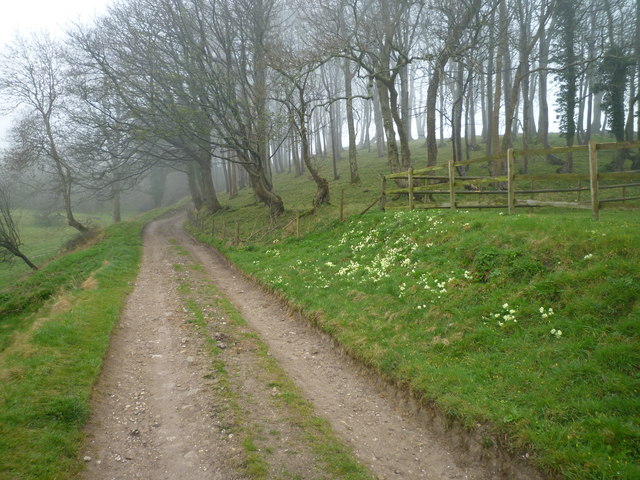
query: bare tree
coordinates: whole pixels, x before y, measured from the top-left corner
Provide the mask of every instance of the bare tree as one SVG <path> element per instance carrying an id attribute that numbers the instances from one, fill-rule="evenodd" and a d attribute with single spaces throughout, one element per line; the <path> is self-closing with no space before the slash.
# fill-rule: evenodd
<path id="1" fill-rule="evenodd" d="M 338 56 L 347 58 L 358 65 L 369 78 L 371 82 L 371 88 L 375 84 L 378 99 L 379 111 L 386 136 L 388 161 L 393 172 L 411 166 L 411 154 L 409 146 L 410 134 L 407 130 L 407 120 L 402 118 L 401 107 L 402 102 L 398 88 L 398 82 L 400 75 L 414 59 L 414 48 L 417 41 L 417 33 L 422 21 L 425 2 L 421 0 L 403 0 L 391 2 L 384 0 L 335 0 L 322 3 L 314 17 L 323 19 L 316 26 L 327 50 Z M 381 146 L 381 137 L 377 142 Z"/>
<path id="2" fill-rule="evenodd" d="M 110 90 L 117 95 L 124 110 L 123 116 L 137 136 L 153 147 L 152 153 L 161 155 L 187 174 L 191 192 L 196 208 L 202 207 L 214 212 L 222 208 L 218 200 L 212 178 L 212 165 L 213 145 L 211 141 L 212 119 L 203 100 L 206 96 L 206 81 L 203 77 L 200 58 L 202 48 L 198 44 L 200 37 L 195 31 L 192 12 L 186 11 L 182 14 L 180 1 L 166 0 L 160 2 L 123 2 L 111 8 L 108 15 L 99 20 L 94 28 L 89 30 L 78 29 L 71 34 L 73 41 L 85 54 L 85 68 L 108 82 Z"/>
<path id="3" fill-rule="evenodd" d="M 63 199 L 68 224 L 81 232 L 87 231 L 86 227 L 75 219 L 72 209 L 72 190 L 74 183 L 74 168 L 64 149 L 66 115 L 64 105 L 67 93 L 66 86 L 67 67 L 62 47 L 47 35 L 33 35 L 30 39 L 18 38 L 8 48 L 0 60 L 0 93 L 5 96 L 14 108 L 22 107 L 27 113 L 29 121 L 21 125 L 27 128 L 18 135 L 19 143 L 14 143 L 12 150 L 13 157 L 26 161 L 44 160 L 52 167 L 57 179 Z"/>
<path id="4" fill-rule="evenodd" d="M 4 183 L 0 183 L 0 263 L 9 263 L 15 256 L 24 261 L 31 269 L 36 270 L 39 268 L 21 251 L 22 241 L 18 227 L 13 217 L 11 199 L 8 186 Z"/>
<path id="5" fill-rule="evenodd" d="M 278 99 L 286 108 L 291 121 L 290 123 L 295 132 L 295 137 L 300 139 L 300 143 L 303 162 L 315 183 L 317 188 L 313 203 L 314 210 L 330 201 L 329 183 L 320 173 L 313 161 L 311 153 L 311 138 L 310 125 L 315 110 L 324 107 L 327 102 L 321 97 L 322 91 L 327 88 L 325 72 L 320 72 L 321 68 L 327 62 L 328 58 L 320 53 L 306 33 L 294 20 L 293 24 L 289 26 L 288 31 L 289 39 L 285 36 L 278 42 L 272 41 L 270 45 L 270 51 L 267 57 L 270 67 L 279 74 L 282 80 L 282 97 Z M 319 83 L 325 83 L 325 89 L 319 88 Z M 336 100 L 328 100 L 330 107 Z M 334 175 L 335 173 L 335 154 L 334 156 Z M 331 137 L 335 137 L 334 131 Z"/>
<path id="6" fill-rule="evenodd" d="M 267 53 L 269 45 L 278 33 L 278 23 L 282 14 L 280 0 L 192 0 L 199 34 L 207 40 L 201 43 L 202 60 L 206 73 L 203 79 L 207 83 L 206 107 L 213 120 L 214 141 L 222 148 L 236 152 L 234 160 L 244 168 L 257 198 L 269 208 L 272 216 L 280 215 L 284 210 L 284 204 L 281 197 L 275 193 L 272 176 L 270 142 L 273 132 L 278 128 L 280 121 L 270 109 L 269 100 L 271 81 Z"/>
<path id="7" fill-rule="evenodd" d="M 100 74 L 95 78 L 92 71 L 84 71 L 80 62 L 76 62 L 75 74 L 71 80 L 74 100 L 69 107 L 70 118 L 75 126 L 71 139 L 70 149 L 78 163 L 78 183 L 98 196 L 112 201 L 112 219 L 115 224 L 121 221 L 121 193 L 135 187 L 146 172 L 158 161 L 148 154 L 149 142 L 140 140 L 137 135 L 137 129 L 129 121 L 127 110 L 113 90 L 112 86 L 104 76 Z"/>
<path id="8" fill-rule="evenodd" d="M 348 59 L 344 59 L 344 72 L 347 122 L 349 143 L 350 184 L 360 184 L 360 179 L 358 171 L 356 136 L 354 116 L 352 82 L 354 74 L 352 71 L 352 66 Z"/>
<path id="9" fill-rule="evenodd" d="M 528 85 L 530 70 L 530 56 L 545 31 L 545 26 L 553 11 L 555 0 L 543 0 L 539 2 L 523 2 L 523 0 L 516 0 L 516 7 L 514 10 L 517 18 L 520 31 L 518 38 L 518 64 L 510 90 L 510 97 L 505 114 L 505 131 L 502 142 L 502 151 L 504 152 L 512 146 L 513 126 L 516 119 L 517 104 L 523 82 Z M 538 26 L 534 33 L 530 34 L 527 30 L 533 22 L 534 14 L 538 8 L 540 12 Z"/>
<path id="10" fill-rule="evenodd" d="M 438 94 L 445 67 L 451 58 L 459 56 L 472 45 L 470 41 L 474 36 L 469 34 L 477 30 L 480 26 L 477 20 L 483 4 L 483 0 L 467 0 L 459 2 L 451 2 L 437 0 L 432 6 L 434 14 L 432 21 L 435 29 L 425 31 L 430 37 L 434 32 L 442 37 L 438 50 L 431 55 L 434 59 L 428 87 L 426 103 L 426 131 L 427 165 L 435 165 L 437 161 L 436 117 Z"/>

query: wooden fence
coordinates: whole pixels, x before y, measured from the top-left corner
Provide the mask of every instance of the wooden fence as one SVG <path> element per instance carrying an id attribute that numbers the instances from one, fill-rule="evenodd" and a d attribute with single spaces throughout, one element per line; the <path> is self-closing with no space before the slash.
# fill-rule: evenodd
<path id="1" fill-rule="evenodd" d="M 617 172 L 598 172 L 598 151 L 640 148 L 640 142 L 614 143 L 596 143 L 592 141 L 587 145 L 522 151 L 509 149 L 506 154 L 457 162 L 450 161 L 445 165 L 440 165 L 381 176 L 381 210 L 428 208 L 506 208 L 511 215 L 517 207 L 556 207 L 590 209 L 595 220 L 599 219 L 599 212 L 605 205 L 612 206 L 636 207 L 626 202 L 640 199 L 640 170 Z M 516 157 L 528 158 L 538 155 L 553 155 L 572 152 L 588 152 L 589 173 L 520 174 L 516 172 Z M 457 167 L 467 168 L 471 165 L 506 159 L 506 175 L 496 176 L 456 176 Z M 577 193 L 577 201 L 542 200 L 532 198 L 537 194 L 572 193 Z M 569 186 L 561 188 L 534 188 L 534 182 L 554 183 L 559 182 L 578 182 L 578 186 Z M 388 196 L 406 196 L 409 200 L 407 205 L 389 205 Z M 622 194 L 601 198 L 601 191 L 610 189 L 621 190 Z M 478 202 L 459 201 L 458 196 L 478 195 Z M 498 201 L 480 201 L 486 194 L 501 197 Z M 448 195 L 448 201 L 435 202 L 436 195 Z M 589 201 L 583 201 L 580 193 L 589 191 Z M 446 169 L 446 175 L 437 175 L 438 171 Z M 603 181 L 615 181 L 615 184 L 603 184 Z M 628 189 L 632 189 L 632 195 L 627 195 Z M 419 204 L 418 197 L 422 197 L 423 202 Z M 523 184 L 527 184 L 528 188 L 520 188 Z M 390 186 L 390 180 L 396 183 Z M 523 195 L 531 197 L 525 199 Z"/>

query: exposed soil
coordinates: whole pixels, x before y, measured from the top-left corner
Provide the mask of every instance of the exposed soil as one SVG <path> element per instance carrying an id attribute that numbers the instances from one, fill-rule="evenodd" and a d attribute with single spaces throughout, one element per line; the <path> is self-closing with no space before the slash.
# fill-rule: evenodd
<path id="1" fill-rule="evenodd" d="M 95 389 L 92 416 L 87 430 L 84 479 L 231 479 L 251 478 L 251 469 L 247 467 L 247 448 L 241 444 L 242 432 L 251 432 L 268 470 L 267 478 L 333 478 L 307 438 L 299 421 L 279 398 L 277 385 L 259 352 L 262 341 L 287 376 L 292 379 L 320 417 L 327 419 L 335 432 L 376 479 L 456 479 L 539 478 L 532 469 L 481 447 L 479 441 L 451 429 L 435 412 L 417 407 L 408 399 L 349 360 L 331 341 L 298 315 L 292 314 L 271 295 L 241 275 L 211 248 L 197 243 L 182 231 L 180 216 L 151 223 L 145 230 L 143 260 L 138 279 L 114 334 L 101 377 Z M 248 324 L 232 326 L 227 314 L 213 301 L 217 295 L 225 295 Z M 207 327 L 203 329 L 196 325 L 187 304 L 198 304 Z M 225 379 L 214 366 L 211 347 L 226 369 Z M 212 282 L 219 294 L 206 287 Z"/>

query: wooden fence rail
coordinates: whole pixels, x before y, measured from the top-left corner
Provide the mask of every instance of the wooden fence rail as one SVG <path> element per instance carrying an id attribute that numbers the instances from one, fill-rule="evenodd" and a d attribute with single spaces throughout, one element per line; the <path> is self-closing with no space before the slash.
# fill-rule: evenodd
<path id="1" fill-rule="evenodd" d="M 404 208 L 412 210 L 416 208 L 507 208 L 509 214 L 514 213 L 516 207 L 540 207 L 545 206 L 569 208 L 590 209 L 595 220 L 599 219 L 599 212 L 605 203 L 614 204 L 640 199 L 638 195 L 626 196 L 626 189 L 640 186 L 640 170 L 620 172 L 598 172 L 598 151 L 634 148 L 640 148 L 640 142 L 610 143 L 598 144 L 592 141 L 587 145 L 530 150 L 526 151 L 509 149 L 506 154 L 480 158 L 458 162 L 449 161 L 446 165 L 433 166 L 385 175 L 381 176 L 381 190 L 380 205 L 382 210 Z M 536 155 L 551 155 L 570 152 L 589 152 L 589 173 L 522 174 L 516 173 L 515 158 Z M 507 175 L 491 176 L 474 176 L 464 177 L 456 176 L 456 167 L 489 162 L 506 159 Z M 565 193 L 578 192 L 578 201 L 558 201 L 526 199 L 516 199 L 517 194 Z M 457 200 L 457 195 L 506 195 L 506 202 L 482 203 L 462 203 Z M 533 183 L 540 181 L 579 181 L 578 187 L 555 188 L 533 188 Z M 417 195 L 430 199 L 434 195 L 448 195 L 450 201 L 438 203 L 434 201 L 428 205 L 416 206 Z M 391 195 L 408 195 L 408 206 L 387 206 L 387 197 Z M 600 199 L 600 189 L 622 189 L 622 197 Z M 530 182 L 530 188 L 517 190 L 515 182 Z M 589 202 L 581 202 L 580 192 L 590 191 Z M 616 185 L 600 185 L 601 180 L 618 180 Z M 396 182 L 398 186 L 389 187 L 389 180 Z M 482 189 L 487 184 L 490 189 Z M 582 181 L 589 184 L 583 186 Z"/>

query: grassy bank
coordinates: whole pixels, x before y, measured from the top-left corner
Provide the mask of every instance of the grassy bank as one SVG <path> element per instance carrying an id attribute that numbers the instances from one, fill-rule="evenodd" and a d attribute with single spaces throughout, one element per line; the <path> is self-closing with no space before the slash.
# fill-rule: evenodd
<path id="1" fill-rule="evenodd" d="M 78 235 L 78 231 L 67 225 L 62 214 L 45 215 L 31 210 L 17 210 L 13 212 L 14 219 L 18 226 L 21 238 L 23 242 L 21 249 L 36 265 L 42 266 L 57 255 L 68 245 L 72 245 L 76 236 Z M 0 290 L 11 285 L 27 275 L 30 271 L 29 267 L 20 260 L 16 259 L 10 264 L 0 264 Z M 103 214 L 86 215 L 80 214 L 78 220 L 92 228 L 105 227 L 111 223 L 110 216 Z"/>
<path id="2" fill-rule="evenodd" d="M 79 469 L 78 449 L 82 440 L 82 429 L 89 412 L 89 397 L 109 342 L 109 337 L 137 271 L 141 248 L 140 234 L 143 223 L 159 213 L 155 212 L 147 217 L 106 228 L 100 241 L 90 246 L 52 261 L 46 267 L 11 287 L 3 289 L 0 296 L 0 395 L 0 479 L 54 479 L 73 478 Z"/>
<path id="3" fill-rule="evenodd" d="M 640 314 L 640 217 L 613 213 L 610 218 L 595 224 L 584 213 L 505 216 L 490 212 L 368 214 L 297 240 L 268 245 L 250 245 L 239 249 L 223 247 L 233 262 L 308 313 L 321 328 L 335 336 L 353 355 L 391 379 L 400 383 L 472 429 L 479 423 L 488 427 L 487 444 L 506 434 L 508 447 L 529 456 L 542 469 L 576 479 L 639 478 L 640 440 L 638 383 Z"/>
<path id="4" fill-rule="evenodd" d="M 228 201 L 229 210 L 211 217 L 195 219 L 197 237 L 220 248 L 233 262 L 304 311 L 364 363 L 423 398 L 468 427 L 486 432 L 486 445 L 496 442 L 530 459 L 539 469 L 570 479 L 640 479 L 640 409 L 638 371 L 640 364 L 640 216 L 635 212 L 604 211 L 599 222 L 592 222 L 587 211 L 542 209 L 510 216 L 501 211 L 380 213 L 373 210 L 363 216 L 358 215 L 379 195 L 379 174 L 389 172 L 384 160 L 370 153 L 360 152 L 361 185 L 349 185 L 347 161 L 338 163 L 340 178 L 331 182 L 332 204 L 309 216 L 309 205 L 315 189 L 307 177 L 275 176 L 276 189 L 289 208 L 283 217 L 272 221 L 248 193 Z M 556 168 L 539 158 L 529 167 L 551 172 Z M 345 198 L 346 223 L 338 222 L 342 190 Z M 417 165 L 421 163 L 424 152 L 417 143 L 414 152 Z M 331 177 L 329 161 L 318 162 L 326 177 Z M 440 155 L 445 162 L 449 153 L 445 148 Z"/>

